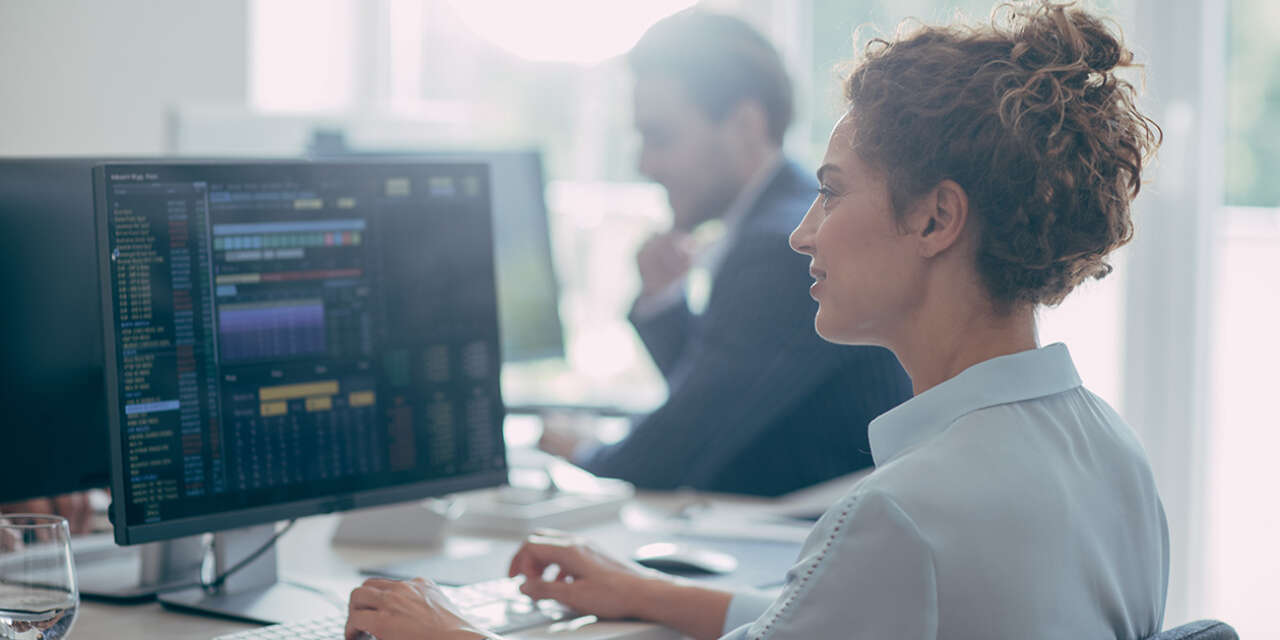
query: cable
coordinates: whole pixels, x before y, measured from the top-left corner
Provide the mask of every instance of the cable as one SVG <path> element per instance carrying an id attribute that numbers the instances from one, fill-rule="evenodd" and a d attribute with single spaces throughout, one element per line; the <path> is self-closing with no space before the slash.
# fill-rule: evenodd
<path id="1" fill-rule="evenodd" d="M 207 583 L 201 578 L 200 586 L 206 593 L 211 593 L 217 590 L 229 577 L 255 560 L 271 548 L 279 538 L 289 531 L 296 524 L 296 519 L 292 519 L 257 549 L 244 558 L 227 569 Z"/>

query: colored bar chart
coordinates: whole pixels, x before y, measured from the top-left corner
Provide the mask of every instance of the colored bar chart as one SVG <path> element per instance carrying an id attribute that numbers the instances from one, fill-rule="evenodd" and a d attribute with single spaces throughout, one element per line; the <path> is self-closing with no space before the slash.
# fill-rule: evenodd
<path id="1" fill-rule="evenodd" d="M 225 362 L 234 362 L 250 360 L 286 358 L 324 353 L 326 349 L 325 319 L 323 301 L 319 299 L 304 299 L 225 305 L 219 309 L 219 336 L 221 356 Z"/>

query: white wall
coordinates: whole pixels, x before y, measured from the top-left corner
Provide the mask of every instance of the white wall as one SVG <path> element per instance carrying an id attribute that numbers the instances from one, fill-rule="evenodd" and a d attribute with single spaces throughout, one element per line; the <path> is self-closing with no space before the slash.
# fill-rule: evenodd
<path id="1" fill-rule="evenodd" d="M 246 0 L 0 0 L 0 155 L 153 154 L 164 151 L 166 112 L 172 104 L 191 101 L 244 104 L 247 90 Z"/>

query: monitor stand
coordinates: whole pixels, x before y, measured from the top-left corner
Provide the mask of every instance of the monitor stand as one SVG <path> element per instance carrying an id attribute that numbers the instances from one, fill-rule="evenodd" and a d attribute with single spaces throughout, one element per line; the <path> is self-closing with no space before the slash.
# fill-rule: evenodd
<path id="1" fill-rule="evenodd" d="M 165 607 L 186 612 L 225 617 L 265 624 L 289 622 L 345 613 L 345 593 L 340 597 L 301 585 L 277 581 L 277 550 L 273 545 L 259 557 L 230 576 L 217 589 L 208 591 L 199 587 L 162 593 L 158 598 Z M 213 542 L 215 574 L 220 574 L 267 543 L 276 532 L 273 524 L 215 533 Z"/>
<path id="2" fill-rule="evenodd" d="M 202 549 L 201 537 L 197 536 L 130 547 L 118 547 L 110 537 L 98 539 L 73 539 L 73 551 L 80 594 L 86 599 L 122 604 L 150 601 L 160 592 L 199 583 Z"/>

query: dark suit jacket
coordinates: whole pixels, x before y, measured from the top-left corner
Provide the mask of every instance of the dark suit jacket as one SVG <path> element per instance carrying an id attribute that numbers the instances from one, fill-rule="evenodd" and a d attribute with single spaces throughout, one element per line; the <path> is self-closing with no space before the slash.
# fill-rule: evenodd
<path id="1" fill-rule="evenodd" d="M 695 317 L 684 304 L 633 323 L 669 385 L 667 403 L 638 423 L 626 439 L 588 454 L 580 463 L 595 474 L 625 479 L 642 488 L 669 489 L 686 486 L 702 490 L 776 496 L 872 465 L 866 427 L 870 420 L 911 396 L 911 383 L 893 355 L 883 348 L 839 346 L 825 342 L 814 331 L 816 304 L 809 296 L 809 258 L 791 251 L 787 240 L 816 195 L 816 182 L 797 166 L 788 162 L 782 167 L 740 223 L 713 284 L 705 312 Z"/>

